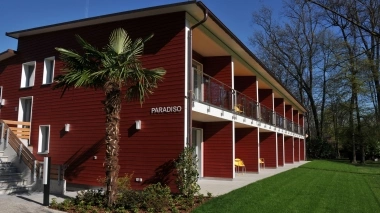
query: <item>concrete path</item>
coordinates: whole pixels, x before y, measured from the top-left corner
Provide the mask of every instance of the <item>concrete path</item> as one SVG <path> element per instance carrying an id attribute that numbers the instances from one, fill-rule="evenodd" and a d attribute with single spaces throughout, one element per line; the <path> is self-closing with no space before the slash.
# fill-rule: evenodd
<path id="1" fill-rule="evenodd" d="M 209 192 L 212 193 L 212 196 L 217 196 L 225 194 L 254 182 L 258 181 L 265 178 L 272 176 L 291 169 L 296 168 L 300 166 L 309 162 L 310 161 L 303 161 L 299 162 L 295 162 L 294 164 L 286 164 L 285 166 L 274 169 L 261 169 L 260 174 L 252 173 L 247 173 L 243 174 L 239 173 L 236 174 L 236 178 L 232 180 L 225 180 L 204 178 L 199 180 L 198 183 L 201 188 L 200 193 L 205 195 Z"/>
<path id="2" fill-rule="evenodd" d="M 249 173 L 243 174 L 237 174 L 235 179 L 231 180 L 204 179 L 200 179 L 198 182 L 201 187 L 201 193 L 207 196 L 207 192 L 211 192 L 213 196 L 221 195 L 242 187 L 257 181 L 277 174 L 300 166 L 308 162 L 306 161 L 288 164 L 283 167 L 276 169 L 265 169 L 261 170 L 260 174 Z M 60 211 L 54 210 L 47 207 L 43 206 L 43 193 L 39 192 L 33 192 L 35 193 L 8 195 L 0 195 L 0 213 L 63 213 Z M 66 192 L 65 196 L 60 196 L 50 195 L 50 203 L 52 198 L 56 198 L 58 202 L 62 202 L 64 198 L 71 197 L 75 197 L 77 194 L 77 192 Z"/>
<path id="3" fill-rule="evenodd" d="M 32 193 L 26 193 L 10 195 L 0 195 L 0 213 L 62 213 L 62 211 L 53 210 L 47 207 L 43 206 L 43 193 L 39 192 Z M 60 196 L 50 195 L 50 203 L 52 198 L 57 198 L 57 202 L 62 202 L 65 197 L 74 197 L 78 194 L 75 192 L 67 192 L 65 196 Z"/>

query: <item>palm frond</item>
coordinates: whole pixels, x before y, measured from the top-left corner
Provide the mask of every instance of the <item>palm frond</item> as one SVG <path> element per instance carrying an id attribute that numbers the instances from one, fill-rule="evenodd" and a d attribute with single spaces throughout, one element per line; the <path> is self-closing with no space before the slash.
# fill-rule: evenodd
<path id="1" fill-rule="evenodd" d="M 109 46 L 115 53 L 120 54 L 124 53 L 125 51 L 130 45 L 132 41 L 130 39 L 127 33 L 124 29 L 120 28 L 118 28 L 111 33 L 109 40 Z"/>

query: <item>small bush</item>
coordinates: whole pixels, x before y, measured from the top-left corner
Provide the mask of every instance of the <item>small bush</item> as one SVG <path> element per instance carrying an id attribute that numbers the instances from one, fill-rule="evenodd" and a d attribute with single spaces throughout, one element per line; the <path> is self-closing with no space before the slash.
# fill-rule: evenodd
<path id="1" fill-rule="evenodd" d="M 104 189 L 99 189 L 95 190 L 91 189 L 89 190 L 87 190 L 78 192 L 77 196 L 73 199 L 74 204 L 77 205 L 86 205 L 102 207 L 105 205 L 105 196 L 103 190 Z"/>
<path id="2" fill-rule="evenodd" d="M 156 183 L 158 184 L 153 184 L 148 186 L 143 190 L 144 198 L 144 207 L 150 212 L 166 212 L 168 209 L 168 207 L 173 207 L 174 204 L 170 189 L 168 186 L 162 186 L 161 183 Z"/>

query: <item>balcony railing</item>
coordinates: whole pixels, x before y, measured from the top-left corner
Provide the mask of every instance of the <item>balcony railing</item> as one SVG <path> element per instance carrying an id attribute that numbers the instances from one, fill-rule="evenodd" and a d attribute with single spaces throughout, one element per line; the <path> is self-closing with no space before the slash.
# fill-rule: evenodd
<path id="1" fill-rule="evenodd" d="M 275 125 L 280 128 L 281 128 L 298 133 L 300 133 L 301 128 L 297 127 L 299 126 L 293 128 L 293 122 L 286 118 L 278 114 L 268 107 L 258 103 L 250 97 L 238 91 L 233 89 L 227 85 L 216 79 L 202 72 L 194 70 L 194 91 L 194 100 L 207 103 L 214 106 L 225 110 L 230 111 L 242 116 L 256 120 L 259 120 L 264 123 L 271 125 Z"/>
<path id="2" fill-rule="evenodd" d="M 285 118 L 277 113 L 276 114 L 276 126 L 280 128 L 285 129 Z"/>
<path id="3" fill-rule="evenodd" d="M 234 93 L 234 103 L 235 103 L 234 107 L 234 111 L 246 117 L 258 120 L 259 116 L 258 115 L 258 108 L 259 104 L 256 101 L 249 97 L 235 90 L 234 89 L 233 95 Z"/>

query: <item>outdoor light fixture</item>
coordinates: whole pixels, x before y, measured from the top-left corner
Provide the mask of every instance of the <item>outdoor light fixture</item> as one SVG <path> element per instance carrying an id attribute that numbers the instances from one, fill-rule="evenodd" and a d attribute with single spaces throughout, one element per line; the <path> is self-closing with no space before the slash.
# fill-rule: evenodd
<path id="1" fill-rule="evenodd" d="M 69 132 L 70 130 L 70 124 L 65 124 L 65 132 Z"/>
<path id="2" fill-rule="evenodd" d="M 135 121 L 136 125 L 136 130 L 141 130 L 141 120 L 137 120 Z"/>

